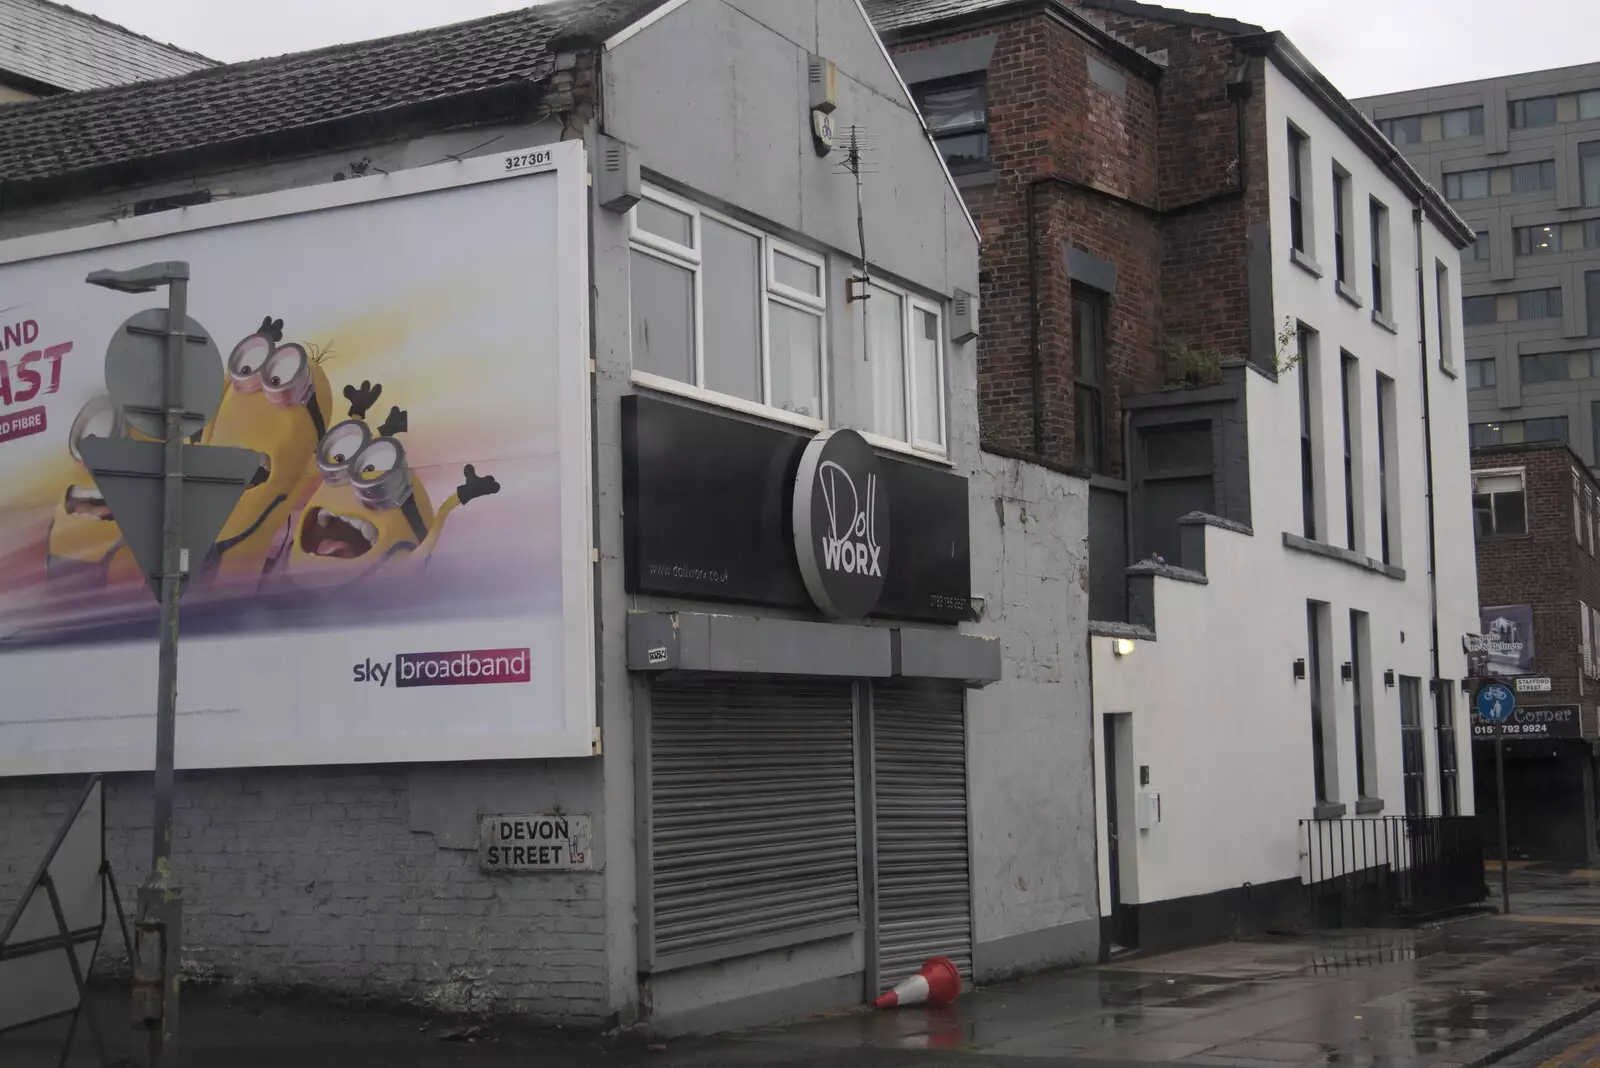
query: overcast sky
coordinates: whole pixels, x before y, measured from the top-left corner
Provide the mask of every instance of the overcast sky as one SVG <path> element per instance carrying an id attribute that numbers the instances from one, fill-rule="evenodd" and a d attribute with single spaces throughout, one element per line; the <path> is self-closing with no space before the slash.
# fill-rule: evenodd
<path id="1" fill-rule="evenodd" d="M 1600 61 L 1600 0 L 1188 0 L 1166 0 L 1167 5 L 1223 15 L 1286 31 L 1303 52 L 1350 97 L 1581 63 Z M 527 6 L 530 0 L 66 0 L 72 5 L 151 36 L 228 62 L 403 32 Z"/>

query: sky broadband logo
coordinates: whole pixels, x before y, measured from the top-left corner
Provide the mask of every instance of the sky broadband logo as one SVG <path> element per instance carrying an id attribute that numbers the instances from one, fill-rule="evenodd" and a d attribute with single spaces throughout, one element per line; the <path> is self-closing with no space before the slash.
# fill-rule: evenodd
<path id="1" fill-rule="evenodd" d="M 397 654 L 394 667 L 396 688 L 475 684 L 525 683 L 530 681 L 529 648 Z"/>

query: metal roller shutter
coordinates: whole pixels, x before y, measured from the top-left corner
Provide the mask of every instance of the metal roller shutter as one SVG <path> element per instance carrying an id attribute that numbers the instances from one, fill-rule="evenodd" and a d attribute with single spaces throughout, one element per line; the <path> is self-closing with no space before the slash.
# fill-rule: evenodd
<path id="1" fill-rule="evenodd" d="M 860 922 L 853 694 L 849 684 L 742 680 L 656 686 L 652 691 L 650 728 L 651 824 L 654 950 L 657 967 L 719 959 L 766 946 L 797 942 L 825 928 Z"/>
<path id="2" fill-rule="evenodd" d="M 874 685 L 873 715 L 877 872 L 877 934 L 879 985 L 885 989 L 916 971 L 930 956 L 947 956 L 969 980 L 972 973 L 971 926 L 964 690 L 946 686 Z"/>

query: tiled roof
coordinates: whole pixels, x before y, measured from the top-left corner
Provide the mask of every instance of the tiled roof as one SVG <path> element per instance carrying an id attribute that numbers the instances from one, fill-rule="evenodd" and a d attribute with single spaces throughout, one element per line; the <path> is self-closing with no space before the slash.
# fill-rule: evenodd
<path id="1" fill-rule="evenodd" d="M 864 0 L 864 5 L 873 24 L 881 34 L 906 28 L 979 13 L 986 9 L 1006 6 L 1016 0 Z"/>
<path id="2" fill-rule="evenodd" d="M 638 20 L 668 0 L 560 0 L 548 4 L 425 31 L 203 70 L 166 80 L 65 95 L 5 106 L 0 112 L 0 182 L 15 183 L 132 162 L 215 145 L 292 132 L 391 109 L 414 107 L 518 83 L 538 85 L 555 71 L 557 45 L 571 41 L 598 41 Z"/>
<path id="3" fill-rule="evenodd" d="M 215 60 L 145 37 L 125 28 L 47 0 L 0 0 L 0 74 L 8 73 L 59 90 L 76 91 L 164 78 L 214 66 Z"/>

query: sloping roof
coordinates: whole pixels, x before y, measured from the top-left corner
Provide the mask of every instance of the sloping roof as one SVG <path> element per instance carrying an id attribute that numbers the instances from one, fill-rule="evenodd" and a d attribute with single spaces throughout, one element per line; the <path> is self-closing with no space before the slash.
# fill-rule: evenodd
<path id="1" fill-rule="evenodd" d="M 562 0 L 552 3 L 425 31 L 208 69 L 165 80 L 70 94 L 6 106 L 0 113 L 0 183 L 13 184 L 152 159 L 216 145 L 282 135 L 382 112 L 423 106 L 498 88 L 536 87 L 554 74 L 559 46 L 572 42 L 594 43 L 642 18 L 668 0 Z"/>
<path id="2" fill-rule="evenodd" d="M 1249 34 L 1265 32 L 1263 27 L 1229 18 L 1130 0 L 1077 0 L 1083 8 L 1104 10 L 1111 13 L 1143 18 L 1231 34 Z"/>
<path id="3" fill-rule="evenodd" d="M 152 39 L 86 13 L 45 0 L 0 0 L 0 71 L 56 90 L 77 91 L 170 77 L 217 65 L 214 60 Z"/>
<path id="4" fill-rule="evenodd" d="M 897 30 L 981 13 L 988 9 L 1004 7 L 1017 0 L 862 0 L 871 20 L 880 33 L 890 33 Z"/>

